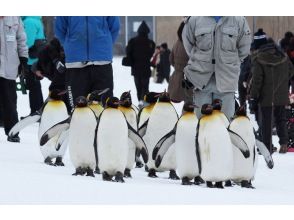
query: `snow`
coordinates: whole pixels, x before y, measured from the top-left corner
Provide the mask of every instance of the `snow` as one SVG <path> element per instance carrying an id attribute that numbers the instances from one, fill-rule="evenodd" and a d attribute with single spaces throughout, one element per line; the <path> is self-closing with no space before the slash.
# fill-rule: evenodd
<path id="1" fill-rule="evenodd" d="M 273 156 L 275 166 L 272 170 L 268 169 L 264 161 L 263 157 L 259 156 L 259 165 L 257 169 L 256 178 L 252 183 L 257 189 L 244 189 L 238 186 L 222 189 L 209 189 L 204 186 L 182 186 L 180 181 L 169 180 L 167 172 L 159 174 L 157 179 L 148 178 L 144 168 L 132 170 L 132 179 L 125 179 L 125 183 L 106 182 L 102 181 L 102 176 L 97 174 L 95 178 L 90 177 L 72 176 L 74 168 L 70 161 L 68 151 L 65 157 L 65 167 L 52 167 L 44 164 L 37 139 L 38 124 L 34 124 L 24 129 L 20 134 L 21 143 L 11 143 L 6 141 L 3 128 L 1 128 L 0 143 L 0 204 L 30 204 L 35 205 L 39 204 L 48 205 L 53 204 L 57 205 L 62 204 L 70 205 L 75 204 L 98 205 L 96 204 L 113 205 L 216 205 L 233 205 L 237 204 L 248 205 L 294 205 L 294 192 L 293 188 L 294 180 L 293 170 L 294 164 L 294 153 L 289 153 L 282 155 L 276 152 Z M 114 94 L 118 96 L 125 91 L 131 90 L 134 104 L 138 104 L 134 82 L 130 72 L 130 68 L 121 66 L 121 57 L 116 57 L 113 64 L 114 74 Z M 29 112 L 28 95 L 23 95 L 18 91 L 18 110 L 19 116 L 26 116 Z M 156 84 L 150 79 L 150 91 L 162 91 L 167 88 L 167 83 Z M 48 82 L 45 78 L 42 82 L 43 96 L 47 95 Z M 176 108 L 179 113 L 183 104 L 176 104 Z M 278 138 L 274 137 L 275 146 L 278 146 Z"/>

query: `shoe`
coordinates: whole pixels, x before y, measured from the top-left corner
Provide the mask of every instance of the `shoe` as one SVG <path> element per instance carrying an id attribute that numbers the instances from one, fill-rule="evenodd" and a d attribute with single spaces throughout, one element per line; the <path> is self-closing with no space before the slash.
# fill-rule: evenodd
<path id="1" fill-rule="evenodd" d="M 284 145 L 281 145 L 279 152 L 279 153 L 283 153 L 283 154 L 287 152 L 288 150 L 288 149 L 287 145 L 283 144 Z"/>
<path id="2" fill-rule="evenodd" d="M 270 153 L 271 154 L 275 153 L 276 151 L 277 153 L 277 147 L 273 147 Z"/>
<path id="3" fill-rule="evenodd" d="M 7 137 L 7 141 L 12 142 L 19 143 L 20 141 L 20 139 L 18 135 L 14 136 L 9 136 Z"/>

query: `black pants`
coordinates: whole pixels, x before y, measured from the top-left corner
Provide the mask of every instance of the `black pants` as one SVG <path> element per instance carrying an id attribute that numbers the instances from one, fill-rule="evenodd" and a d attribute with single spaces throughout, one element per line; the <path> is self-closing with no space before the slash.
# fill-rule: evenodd
<path id="1" fill-rule="evenodd" d="M 2 106 L 3 112 L 3 118 L 5 134 L 8 135 L 9 132 L 12 127 L 18 122 L 17 103 L 16 84 L 15 80 L 10 80 L 0 77 L 0 102 Z"/>
<path id="2" fill-rule="evenodd" d="M 238 85 L 239 98 L 240 106 L 246 105 L 246 99 L 247 93 L 247 89 L 243 87 L 245 86 L 241 85 L 243 84 L 239 82 Z"/>
<path id="3" fill-rule="evenodd" d="M 106 65 L 95 65 L 87 66 L 83 68 L 71 68 L 67 69 L 66 74 L 66 86 L 68 90 L 69 102 L 72 108 L 74 108 L 76 98 L 80 96 L 86 96 L 93 91 L 97 90 L 101 90 L 109 87 L 109 91 L 105 93 L 102 97 L 102 102 L 104 106 L 107 98 L 113 96 L 113 72 L 111 63 Z"/>
<path id="4" fill-rule="evenodd" d="M 274 106 L 273 109 L 271 108 L 273 107 L 261 107 L 261 131 L 262 139 L 263 143 L 267 146 L 269 150 L 272 149 L 272 136 L 273 118 L 274 118 L 277 131 L 277 134 L 279 138 L 279 143 L 280 145 L 289 143 L 288 142 L 288 133 L 286 125 L 287 120 L 286 117 L 286 113 L 285 106 Z M 273 116 L 275 117 L 272 117 L 272 110 L 273 110 Z"/>
<path id="5" fill-rule="evenodd" d="M 157 75 L 157 79 L 156 83 L 163 83 L 163 82 L 165 78 L 167 82 L 169 82 L 169 78 L 170 76 L 166 74 L 166 75 L 159 74 Z"/>
<path id="6" fill-rule="evenodd" d="M 40 80 L 38 80 L 34 73 L 30 71 L 26 76 L 26 89 L 30 90 L 29 91 L 29 100 L 31 112 L 32 113 L 38 110 L 40 110 L 44 102 L 43 101 L 43 97 L 42 93 Z"/>
<path id="7" fill-rule="evenodd" d="M 147 76 L 135 75 L 134 78 L 134 80 L 137 92 L 137 97 L 139 101 L 142 100 L 144 100 L 144 96 L 149 92 L 149 78 L 151 77 Z"/>

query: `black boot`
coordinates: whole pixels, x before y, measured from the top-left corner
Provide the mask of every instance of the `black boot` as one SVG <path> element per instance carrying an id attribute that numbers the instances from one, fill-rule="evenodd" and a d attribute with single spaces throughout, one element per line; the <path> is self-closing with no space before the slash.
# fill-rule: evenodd
<path id="1" fill-rule="evenodd" d="M 215 185 L 215 187 L 220 189 L 224 189 L 222 181 L 218 182 L 216 182 Z"/>
<path id="2" fill-rule="evenodd" d="M 102 179 L 105 181 L 112 181 L 112 176 L 110 176 L 105 170 L 102 174 Z"/>
<path id="3" fill-rule="evenodd" d="M 169 179 L 175 180 L 179 180 L 180 179 L 177 175 L 175 170 L 170 170 L 169 177 Z"/>
<path id="4" fill-rule="evenodd" d="M 231 180 L 227 180 L 226 182 L 225 180 L 225 186 L 228 187 L 232 187 L 232 183 Z"/>
<path id="5" fill-rule="evenodd" d="M 94 172 L 91 168 L 88 167 L 86 173 L 87 173 L 86 176 L 88 176 L 95 177 Z"/>
<path id="6" fill-rule="evenodd" d="M 123 174 L 122 173 L 118 171 L 115 176 L 115 181 L 118 182 L 124 183 L 125 182 L 123 178 Z"/>
<path id="7" fill-rule="evenodd" d="M 244 180 L 242 181 L 241 182 L 241 187 L 246 188 L 250 188 L 254 189 L 254 188 L 251 183 L 252 182 L 246 181 L 248 180 Z"/>
<path id="8" fill-rule="evenodd" d="M 214 188 L 214 186 L 212 182 L 210 181 L 206 181 L 206 186 L 209 188 Z"/>
<path id="9" fill-rule="evenodd" d="M 196 176 L 194 179 L 194 183 L 195 185 L 199 185 L 205 183 L 205 182 L 200 176 Z"/>
<path id="10" fill-rule="evenodd" d="M 76 167 L 76 172 L 71 175 L 76 176 L 80 175 L 83 176 L 85 174 L 85 170 L 83 168 L 79 167 L 77 169 Z"/>
<path id="11" fill-rule="evenodd" d="M 124 172 L 124 177 L 128 178 L 132 178 L 130 171 L 130 169 L 126 168 Z"/>
<path id="12" fill-rule="evenodd" d="M 155 178 L 159 177 L 157 176 L 156 173 L 155 169 L 149 169 L 148 172 L 148 177 Z"/>
<path id="13" fill-rule="evenodd" d="M 62 161 L 62 157 L 57 157 L 55 163 L 56 166 L 64 166 L 64 163 Z"/>
<path id="14" fill-rule="evenodd" d="M 47 157 L 44 161 L 45 164 L 52 166 L 57 166 L 51 161 L 53 160 L 49 157 Z"/>
<path id="15" fill-rule="evenodd" d="M 187 177 L 183 177 L 182 180 L 182 185 L 192 185 L 192 182 L 189 181 L 191 180 Z"/>

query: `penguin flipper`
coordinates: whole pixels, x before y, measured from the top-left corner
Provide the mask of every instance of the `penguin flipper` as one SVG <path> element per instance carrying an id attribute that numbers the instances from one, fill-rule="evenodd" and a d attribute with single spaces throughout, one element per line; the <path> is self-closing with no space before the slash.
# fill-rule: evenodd
<path id="1" fill-rule="evenodd" d="M 146 120 L 138 130 L 139 135 L 142 137 L 146 134 L 147 127 L 149 120 L 150 119 Z"/>
<path id="2" fill-rule="evenodd" d="M 35 112 L 27 116 L 14 125 L 9 132 L 9 136 L 13 136 L 20 132 L 21 130 L 29 125 L 34 123 L 38 121 L 41 117 L 41 113 L 38 111 Z"/>
<path id="3" fill-rule="evenodd" d="M 228 130 L 227 128 L 230 138 L 230 139 L 233 145 L 239 149 L 245 158 L 248 158 L 250 156 L 250 152 L 248 147 L 246 143 L 242 138 L 242 137 L 233 131 L 228 128 Z"/>
<path id="4" fill-rule="evenodd" d="M 138 149 L 139 149 L 145 163 L 149 162 L 148 161 L 148 151 L 145 143 L 141 136 L 139 134 L 135 129 L 133 129 L 131 125 L 127 122 L 128 128 L 128 136 L 135 144 Z"/>
<path id="5" fill-rule="evenodd" d="M 156 144 L 152 153 L 152 159 L 155 160 L 155 166 L 158 168 L 160 165 L 164 156 L 172 144 L 175 143 L 176 125 L 173 130 L 172 130 L 159 140 L 157 144 Z"/>
<path id="6" fill-rule="evenodd" d="M 198 141 L 199 135 L 199 131 L 201 118 L 200 118 L 197 125 L 196 132 L 195 144 L 196 148 L 195 151 L 198 164 L 199 175 L 200 173 L 201 175 L 202 170 L 202 166 L 201 161 L 200 152 L 199 139 Z"/>
<path id="7" fill-rule="evenodd" d="M 48 142 L 51 138 L 57 135 L 58 135 L 65 130 L 69 129 L 70 122 L 70 118 L 72 117 L 70 117 L 66 119 L 65 120 L 58 123 L 50 128 L 44 133 L 40 139 L 40 146 L 42 146 Z"/>
<path id="8" fill-rule="evenodd" d="M 259 151 L 263 156 L 269 169 L 272 169 L 274 166 L 274 162 L 270 153 L 267 148 L 264 144 L 263 142 L 262 142 L 257 139 L 256 140 L 256 145 Z"/>
<path id="9" fill-rule="evenodd" d="M 55 147 L 57 152 L 58 150 L 59 152 L 60 147 L 64 144 L 67 144 L 69 132 L 69 129 L 62 131 L 59 137 Z"/>

